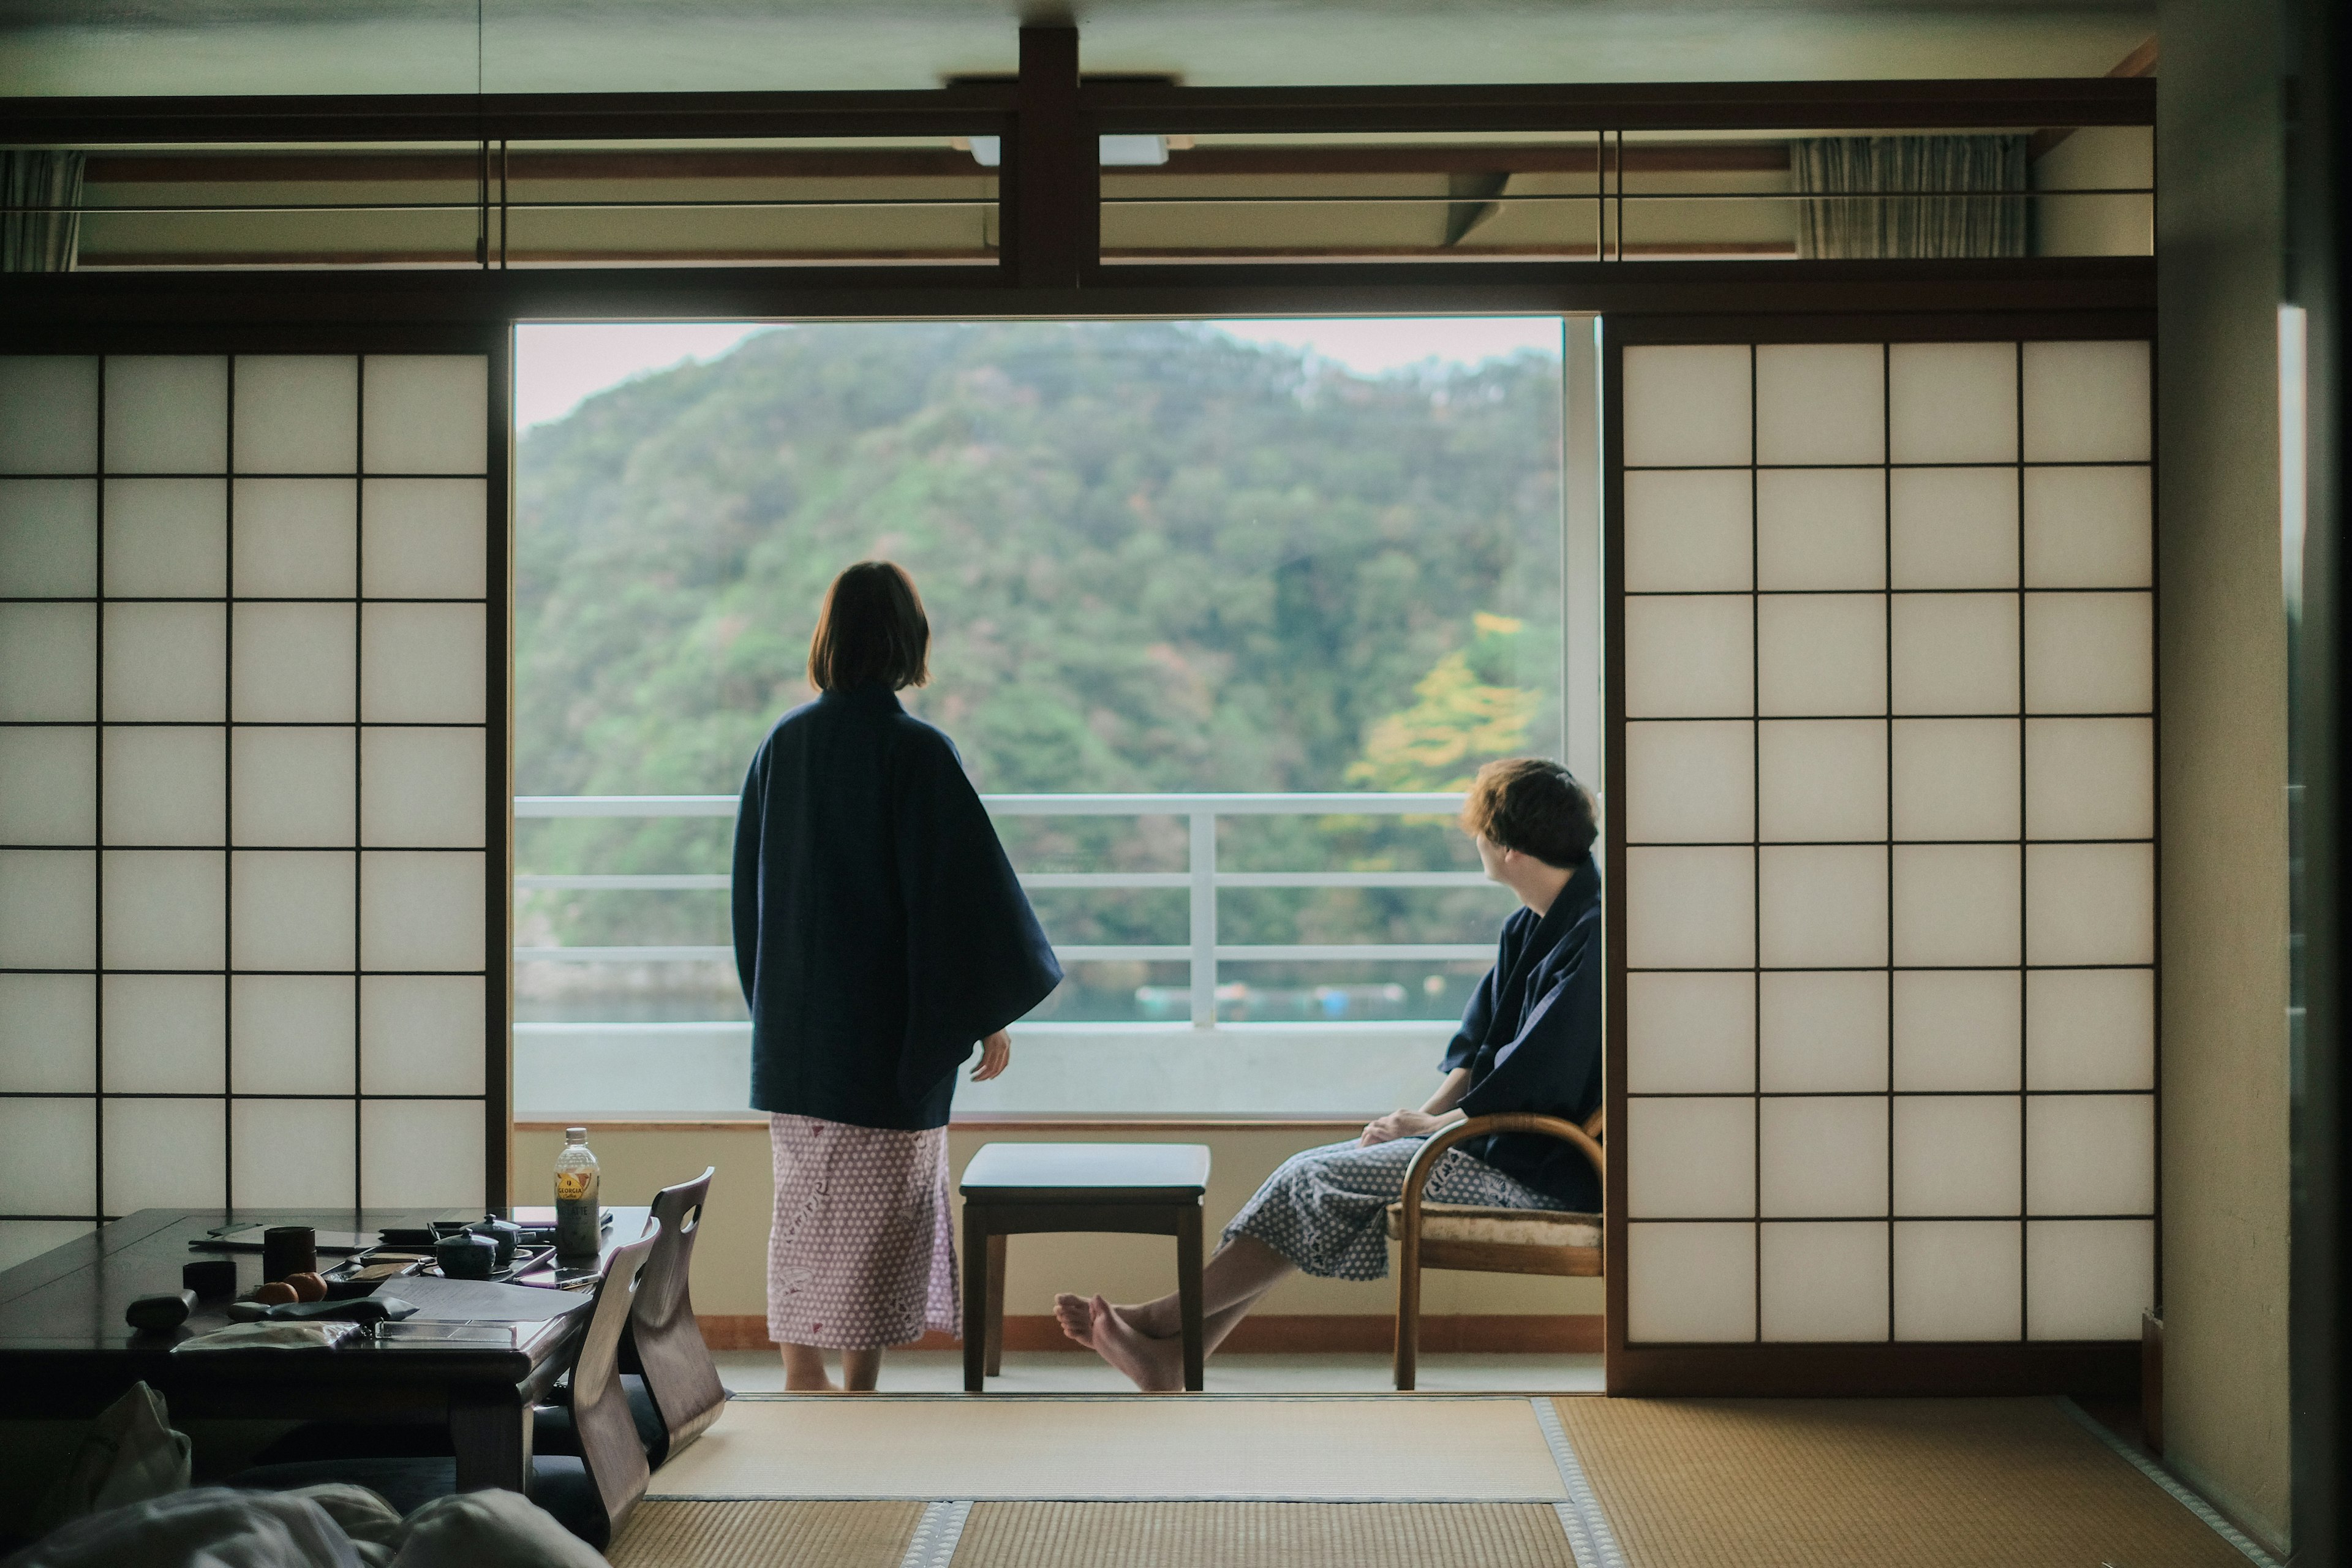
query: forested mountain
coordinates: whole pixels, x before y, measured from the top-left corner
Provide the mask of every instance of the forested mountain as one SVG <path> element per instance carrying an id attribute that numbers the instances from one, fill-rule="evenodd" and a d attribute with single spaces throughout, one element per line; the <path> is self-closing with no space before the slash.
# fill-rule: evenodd
<path id="1" fill-rule="evenodd" d="M 1161 791 L 1444 787 L 1495 753 L 1557 747 L 1560 405 L 1558 361 L 1538 355 L 1372 377 L 1188 324 L 811 325 L 756 335 L 724 358 L 628 382 L 523 438 L 519 467 L 517 785 L 523 794 L 733 792 L 753 746 L 779 713 L 803 700 L 806 644 L 825 584 L 854 560 L 887 556 L 915 574 L 933 623 L 932 682 L 908 704 L 950 732 L 983 791 Z M 538 869 L 706 869 L 709 824 L 567 824 L 526 846 Z"/>

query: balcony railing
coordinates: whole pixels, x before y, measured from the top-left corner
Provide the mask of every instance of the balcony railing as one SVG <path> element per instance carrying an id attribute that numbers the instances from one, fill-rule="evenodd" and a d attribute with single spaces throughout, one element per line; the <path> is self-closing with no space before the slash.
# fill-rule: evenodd
<path id="1" fill-rule="evenodd" d="M 1184 962 L 1190 965 L 1190 1022 L 1202 1029 L 1214 1027 L 1220 962 L 1407 961 L 1477 961 L 1492 954 L 1489 943 L 1223 943 L 1218 940 L 1217 895 L 1222 889 L 1461 889 L 1490 886 L 1482 873 L 1461 871 L 1221 871 L 1217 866 L 1218 819 L 1229 816 L 1457 816 L 1465 797 L 1457 793 L 1297 793 L 1294 794 L 1056 794 L 982 795 L 992 816 L 1177 816 L 1189 821 L 1188 869 L 1180 872 L 1045 872 L 1020 874 L 1023 886 L 1035 889 L 1188 889 L 1190 942 L 1182 944 L 1059 944 L 1055 952 L 1065 963 L 1097 961 Z M 729 817 L 737 812 L 734 795 L 516 796 L 516 817 Z M 733 962 L 730 945 L 518 946 L 516 961 L 579 963 Z M 726 873 L 517 875 L 517 889 L 624 890 L 724 890 L 731 884 Z"/>

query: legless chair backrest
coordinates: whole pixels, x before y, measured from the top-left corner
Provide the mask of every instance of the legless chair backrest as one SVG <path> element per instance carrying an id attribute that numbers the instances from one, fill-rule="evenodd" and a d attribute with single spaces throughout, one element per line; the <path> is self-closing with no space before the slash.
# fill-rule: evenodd
<path id="1" fill-rule="evenodd" d="M 666 1229 L 656 1218 L 639 1240 L 616 1247 L 608 1255 L 589 1310 L 590 1320 L 572 1370 L 572 1414 L 583 1460 L 601 1502 L 605 1522 L 603 1535 L 590 1543 L 601 1549 L 609 1542 L 646 1489 L 650 1471 L 619 1373 L 618 1351 L 646 1267 Z"/>
<path id="2" fill-rule="evenodd" d="M 663 1229 L 647 1267 L 629 1321 L 624 1364 L 642 1373 L 665 1430 L 649 1449 L 650 1463 L 656 1468 L 697 1438 L 715 1419 L 728 1396 L 698 1325 L 690 1300 L 689 1269 L 705 1202 L 716 1169 L 712 1166 L 693 1181 L 664 1189 L 655 1196 L 650 1211 Z"/>

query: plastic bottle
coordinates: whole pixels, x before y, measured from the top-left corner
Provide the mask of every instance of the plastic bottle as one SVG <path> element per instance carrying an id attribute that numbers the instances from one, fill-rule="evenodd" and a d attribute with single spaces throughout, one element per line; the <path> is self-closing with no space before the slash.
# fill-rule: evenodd
<path id="1" fill-rule="evenodd" d="M 555 1164 L 556 1246 L 559 1254 L 567 1257 L 594 1257 L 600 1252 L 601 1236 L 600 1179 L 597 1160 L 586 1144 L 585 1128 L 566 1128 L 565 1145 Z"/>

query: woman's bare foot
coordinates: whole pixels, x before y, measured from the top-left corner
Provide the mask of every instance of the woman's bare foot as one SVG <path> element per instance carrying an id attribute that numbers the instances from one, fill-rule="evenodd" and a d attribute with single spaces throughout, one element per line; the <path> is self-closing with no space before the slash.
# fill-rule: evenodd
<path id="1" fill-rule="evenodd" d="M 1182 1390 L 1181 1345 L 1177 1340 L 1148 1337 L 1124 1319 L 1098 1294 L 1087 1303 L 1090 1319 L 1090 1340 L 1086 1341 L 1107 1363 L 1134 1382 L 1140 1391 L 1169 1392 Z"/>
<path id="2" fill-rule="evenodd" d="M 1059 1293 L 1055 1300 L 1055 1315 L 1065 1335 L 1083 1347 L 1093 1348 L 1093 1317 L 1091 1305 L 1087 1300 L 1071 1293 Z"/>

